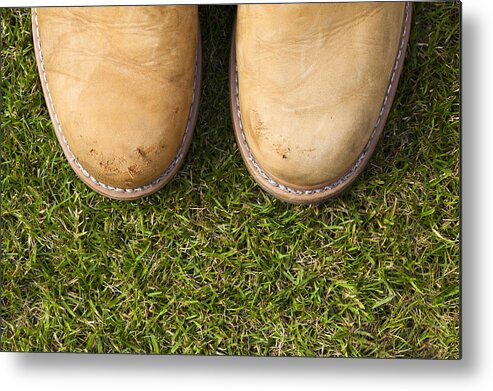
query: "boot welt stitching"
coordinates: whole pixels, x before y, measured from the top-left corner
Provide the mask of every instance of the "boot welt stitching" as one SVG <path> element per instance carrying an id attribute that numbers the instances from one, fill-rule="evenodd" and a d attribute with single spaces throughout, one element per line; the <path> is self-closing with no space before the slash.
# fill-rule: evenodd
<path id="1" fill-rule="evenodd" d="M 235 60 L 236 104 L 237 114 L 242 142 L 248 153 L 248 159 L 256 170 L 264 180 L 283 191 L 288 193 L 300 195 L 310 195 L 325 192 L 333 189 L 345 182 L 351 177 L 361 164 L 365 158 L 376 135 L 384 112 L 387 107 L 389 97 L 400 61 L 403 52 L 405 39 L 407 33 L 410 10 L 410 2 L 406 2 L 405 11 L 404 26 L 398 51 L 390 80 L 379 115 L 371 135 L 361 154 L 351 168 L 341 177 L 336 181 L 329 185 L 317 189 L 309 190 L 301 190 L 280 184 L 268 175 L 260 166 L 256 160 L 248 144 L 242 123 L 239 96 L 238 68 Z"/>
<path id="2" fill-rule="evenodd" d="M 71 150 L 69 145 L 64 135 L 60 122 L 56 113 L 53 101 L 49 87 L 43 59 L 40 36 L 39 32 L 38 17 L 36 9 L 33 9 L 36 28 L 36 37 L 39 54 L 40 66 L 42 73 L 44 84 L 47 92 L 48 98 L 53 114 L 56 123 L 54 127 L 58 132 L 69 153 L 69 157 L 84 176 L 90 179 L 95 185 L 112 192 L 119 193 L 127 192 L 128 193 L 136 193 L 144 191 L 157 185 L 166 178 L 175 167 L 180 159 L 183 157 L 183 150 L 190 131 L 190 127 L 192 118 L 192 109 L 194 105 L 196 94 L 198 67 L 198 55 L 196 58 L 194 73 L 194 77 L 193 94 L 186 126 L 185 132 L 178 150 L 173 160 L 162 175 L 147 185 L 133 188 L 120 188 L 107 185 L 99 181 L 87 172 L 77 159 L 75 155 Z"/>

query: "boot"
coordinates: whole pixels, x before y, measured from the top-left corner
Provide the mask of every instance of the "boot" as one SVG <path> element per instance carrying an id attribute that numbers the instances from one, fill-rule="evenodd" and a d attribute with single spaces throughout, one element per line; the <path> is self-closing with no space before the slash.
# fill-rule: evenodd
<path id="1" fill-rule="evenodd" d="M 239 5 L 231 52 L 230 71 L 231 106 L 235 133 L 240 152 L 250 173 L 262 188 L 280 199 L 293 203 L 318 203 L 336 195 L 348 187 L 361 172 L 368 161 L 380 136 L 394 96 L 402 67 L 410 30 L 411 3 L 357 3 Z"/>
<path id="2" fill-rule="evenodd" d="M 129 200 L 148 195 L 160 189 L 172 178 L 182 164 L 190 143 L 197 116 L 201 75 L 201 52 L 197 6 L 142 6 L 130 7 L 37 8 L 32 10 L 34 45 L 42 87 L 56 135 L 69 162 L 76 173 L 91 189 L 111 198 Z"/>

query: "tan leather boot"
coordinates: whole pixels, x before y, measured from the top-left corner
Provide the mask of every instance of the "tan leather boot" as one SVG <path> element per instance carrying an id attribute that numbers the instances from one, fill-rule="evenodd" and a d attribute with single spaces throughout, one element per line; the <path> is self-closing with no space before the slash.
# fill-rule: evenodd
<path id="1" fill-rule="evenodd" d="M 236 136 L 240 151 L 249 171 L 261 187 L 282 200 L 294 203 L 314 203 L 322 201 L 342 191 L 356 178 L 368 161 L 379 138 L 393 99 L 401 70 L 410 30 L 411 3 L 370 3 L 289 4 L 277 5 L 239 5 L 231 55 L 230 72 L 231 107 Z"/>
<path id="2" fill-rule="evenodd" d="M 102 194 L 117 199 L 135 199 L 155 192 L 167 183 L 178 170 L 189 147 L 197 115 L 201 74 L 201 52 L 197 6 L 143 6 L 139 7 L 121 7 L 45 8 L 33 9 L 32 16 L 34 43 L 39 72 L 46 101 L 57 137 L 69 162 L 76 173 L 89 187 Z"/>

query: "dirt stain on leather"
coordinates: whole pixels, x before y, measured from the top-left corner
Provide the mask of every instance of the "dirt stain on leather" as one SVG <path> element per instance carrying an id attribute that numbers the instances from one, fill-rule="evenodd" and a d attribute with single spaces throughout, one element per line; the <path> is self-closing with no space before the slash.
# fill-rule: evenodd
<path id="1" fill-rule="evenodd" d="M 281 144 L 273 144 L 273 147 L 277 154 L 283 159 L 287 159 L 290 152 L 291 152 L 291 148 Z"/>
<path id="2" fill-rule="evenodd" d="M 137 147 L 137 149 L 136 149 L 140 157 L 146 159 L 147 157 L 147 152 L 145 148 L 146 147 Z"/>
<path id="3" fill-rule="evenodd" d="M 150 163 L 152 160 L 152 154 L 156 149 L 155 147 L 141 146 L 136 148 L 137 153 L 139 158 L 143 160 L 147 163 Z"/>
<path id="4" fill-rule="evenodd" d="M 128 167 L 127 170 L 131 177 L 134 178 L 140 172 L 137 167 L 136 165 L 132 165 Z"/>
<path id="5" fill-rule="evenodd" d="M 269 134 L 268 129 L 261 117 L 259 113 L 256 109 L 251 109 L 252 115 L 252 124 L 254 124 L 254 131 L 257 136 L 262 138 L 267 139 Z"/>

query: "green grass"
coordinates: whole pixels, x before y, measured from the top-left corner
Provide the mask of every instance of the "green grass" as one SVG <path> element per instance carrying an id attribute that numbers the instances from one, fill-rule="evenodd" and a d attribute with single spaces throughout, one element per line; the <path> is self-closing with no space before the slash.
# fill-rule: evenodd
<path id="1" fill-rule="evenodd" d="M 66 161 L 54 135 L 36 71 L 28 9 L 2 9 L 2 246 L 2 324 L 1 349 L 12 351 L 131 352 L 147 353 L 314 356 L 459 358 L 459 3 L 418 3 L 414 5 L 413 26 L 408 54 L 395 102 L 381 140 L 371 162 L 355 185 L 340 197 L 318 206 L 293 206 L 274 199 L 259 188 L 248 174 L 235 143 L 229 112 L 228 61 L 234 6 L 203 6 L 200 10 L 204 49 L 204 77 L 198 126 L 185 164 L 175 179 L 156 195 L 134 202 L 111 201 L 93 192 L 77 179 Z"/>

